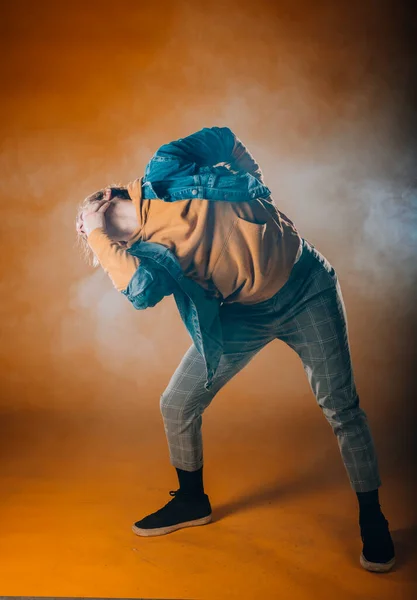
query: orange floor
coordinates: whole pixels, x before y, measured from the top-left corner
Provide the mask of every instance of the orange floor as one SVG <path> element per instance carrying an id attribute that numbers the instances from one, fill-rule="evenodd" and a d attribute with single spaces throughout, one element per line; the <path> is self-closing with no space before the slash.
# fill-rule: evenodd
<path id="1" fill-rule="evenodd" d="M 214 508 L 214 521 L 206 526 L 179 531 L 163 537 L 147 539 L 133 535 L 130 524 L 169 500 L 168 491 L 177 487 L 174 472 L 168 462 L 164 436 L 156 407 L 144 410 L 139 406 L 120 411 L 107 407 L 91 410 L 9 410 L 2 413 L 2 462 L 0 472 L 1 499 L 0 590 L 1 595 L 216 599 L 239 598 L 328 599 L 411 599 L 417 588 L 415 538 L 417 528 L 402 480 L 387 475 L 380 495 L 397 544 L 398 565 L 389 575 L 369 574 L 359 564 L 360 544 L 356 519 L 356 501 L 349 488 L 332 433 L 308 397 L 298 398 L 290 420 L 278 410 L 262 423 L 253 421 L 248 407 L 238 416 L 233 412 L 237 403 L 223 396 L 217 406 L 207 411 L 204 426 L 206 445 L 206 487 Z M 311 446 L 301 443 L 308 433 Z"/>

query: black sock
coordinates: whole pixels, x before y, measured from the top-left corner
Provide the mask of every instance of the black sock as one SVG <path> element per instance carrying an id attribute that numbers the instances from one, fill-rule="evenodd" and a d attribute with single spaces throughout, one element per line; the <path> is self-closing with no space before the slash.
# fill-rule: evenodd
<path id="1" fill-rule="evenodd" d="M 190 495 L 197 496 L 204 494 L 203 477 L 202 472 L 204 467 L 202 467 L 196 471 L 187 471 L 176 468 L 178 478 L 180 486 L 180 490 Z"/>
<path id="2" fill-rule="evenodd" d="M 369 518 L 376 515 L 380 515 L 381 511 L 379 500 L 379 493 L 377 489 L 366 492 L 356 492 L 359 504 L 360 518 Z"/>

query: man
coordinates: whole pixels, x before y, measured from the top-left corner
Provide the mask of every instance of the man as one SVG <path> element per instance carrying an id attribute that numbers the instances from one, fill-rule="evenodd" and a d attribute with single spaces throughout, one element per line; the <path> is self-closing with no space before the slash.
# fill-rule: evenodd
<path id="1" fill-rule="evenodd" d="M 299 355 L 316 399 L 336 436 L 350 483 L 358 498 L 360 528 L 363 545 L 360 562 L 366 570 L 389 571 L 395 562 L 394 549 L 388 526 L 379 504 L 378 488 L 381 484 L 376 453 L 366 415 L 360 406 L 351 365 L 345 309 L 338 279 L 332 266 L 309 242 L 301 237 L 291 220 L 275 207 L 259 166 L 247 149 L 228 127 L 211 127 L 160 147 L 146 167 L 144 177 L 131 183 L 125 188 L 109 188 L 87 198 L 79 210 L 77 230 L 117 288 L 139 309 L 154 305 L 166 295 L 173 293 L 181 316 L 193 341 L 161 397 L 160 405 L 172 463 L 178 475 L 179 490 L 170 492 L 173 499 L 160 509 L 135 523 L 132 530 L 141 537 L 166 534 L 181 528 L 208 523 L 212 517 L 210 502 L 203 485 L 202 414 L 219 390 L 274 338 L 284 341 Z"/>

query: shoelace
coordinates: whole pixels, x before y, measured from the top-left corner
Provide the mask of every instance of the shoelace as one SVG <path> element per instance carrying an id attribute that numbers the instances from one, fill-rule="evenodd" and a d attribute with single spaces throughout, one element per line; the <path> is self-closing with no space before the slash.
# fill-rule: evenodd
<path id="1" fill-rule="evenodd" d="M 160 515 L 164 513 L 171 504 L 172 500 L 171 500 L 161 508 L 154 513 L 156 515 Z M 175 490 L 177 491 L 169 491 L 170 496 L 171 496 L 175 497 L 180 490 Z"/>
<path id="2" fill-rule="evenodd" d="M 174 497 L 174 498 L 178 496 L 181 499 L 192 499 L 196 496 L 191 493 L 178 489 L 176 490 L 175 491 L 173 490 L 169 491 L 170 496 Z"/>

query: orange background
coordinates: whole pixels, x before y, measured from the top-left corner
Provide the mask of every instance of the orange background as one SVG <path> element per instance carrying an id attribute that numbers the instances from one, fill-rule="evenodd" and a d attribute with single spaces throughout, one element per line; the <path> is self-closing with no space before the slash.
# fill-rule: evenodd
<path id="1" fill-rule="evenodd" d="M 167 2 L 77 2 L 13 2 L 2 8 L 1 23 L 1 271 L 1 428 L 0 593 L 11 595 L 208 598 L 410 598 L 415 587 L 415 560 L 410 543 L 415 535 L 415 454 L 416 224 L 411 80 L 413 69 L 408 18 L 400 2 L 353 2 L 343 9 L 332 2 Z M 318 409 L 297 356 L 281 343 L 272 343 L 218 395 L 204 416 L 205 482 L 215 513 L 211 526 L 181 531 L 163 538 L 140 539 L 129 530 L 132 523 L 168 501 L 167 490 L 176 488 L 175 470 L 170 466 L 158 399 L 190 341 L 171 298 L 142 314 L 117 293 L 104 273 L 84 265 L 75 246 L 75 206 L 84 196 L 109 183 L 125 183 L 143 174 L 145 164 L 159 145 L 212 125 L 231 127 L 257 158 L 277 204 L 337 268 L 345 298 L 357 386 L 376 441 L 383 482 L 380 498 L 399 550 L 398 569 L 383 578 L 362 571 L 358 562 L 360 544 L 355 501 L 331 430 Z"/>

